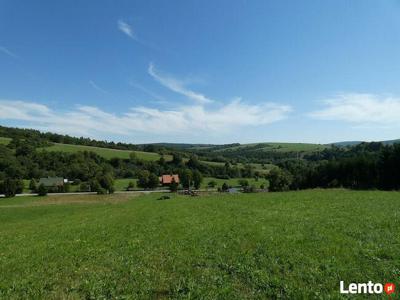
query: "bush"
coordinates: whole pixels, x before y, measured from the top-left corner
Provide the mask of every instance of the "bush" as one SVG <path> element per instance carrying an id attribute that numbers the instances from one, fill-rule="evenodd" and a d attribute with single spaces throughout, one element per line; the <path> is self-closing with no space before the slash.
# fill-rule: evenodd
<path id="1" fill-rule="evenodd" d="M 81 183 L 79 188 L 80 192 L 89 192 L 90 190 L 90 185 L 88 183 L 82 182 L 84 183 Z"/>
<path id="2" fill-rule="evenodd" d="M 228 191 L 229 187 L 227 183 L 225 182 L 224 182 L 221 188 L 221 191 L 224 192 Z"/>
<path id="3" fill-rule="evenodd" d="M 285 191 L 289 190 L 289 188 L 292 182 L 293 178 L 291 174 L 287 171 L 277 167 L 273 169 L 272 169 L 267 176 L 267 180 L 268 179 L 270 184 L 269 187 L 270 191 Z"/>
<path id="4" fill-rule="evenodd" d="M 37 189 L 37 184 L 35 180 L 36 179 L 31 179 L 29 185 L 29 190 L 30 188 L 31 192 L 35 192 Z"/>
<path id="5" fill-rule="evenodd" d="M 128 191 L 132 191 L 134 189 L 135 185 L 133 181 L 130 181 L 128 184 L 128 185 L 126 189 Z"/>
<path id="6" fill-rule="evenodd" d="M 217 182 L 213 180 L 211 181 L 209 181 L 207 185 L 208 185 L 209 188 L 215 188 L 217 186 Z"/>
<path id="7" fill-rule="evenodd" d="M 38 188 L 38 192 L 37 190 L 39 196 L 46 196 L 48 191 L 44 184 L 40 184 Z"/>
<path id="8" fill-rule="evenodd" d="M 4 197 L 14 197 L 16 194 L 21 193 L 22 193 L 24 185 L 23 186 L 23 181 L 19 179 L 15 179 L 7 178 L 1 183 L 0 188 L 0 193 L 2 193 L 6 196 Z"/>
<path id="9" fill-rule="evenodd" d="M 248 180 L 244 179 L 241 179 L 237 182 L 239 182 L 239 184 L 242 188 L 250 186 L 249 185 L 249 184 Z"/>
<path id="10" fill-rule="evenodd" d="M 252 186 L 247 186 L 243 187 L 243 192 L 246 193 L 252 193 L 256 192 L 256 189 L 254 185 L 250 185 Z"/>
<path id="11" fill-rule="evenodd" d="M 107 194 L 107 190 L 101 187 L 97 189 L 97 194 L 99 195 L 103 195 Z"/>
<path id="12" fill-rule="evenodd" d="M 193 171 L 192 174 L 193 182 L 195 189 L 199 189 L 201 185 L 201 183 L 203 179 L 203 177 L 201 173 L 197 170 Z"/>
<path id="13" fill-rule="evenodd" d="M 148 188 L 154 189 L 155 188 L 159 185 L 159 177 L 153 173 L 151 173 L 149 177 L 148 186 Z"/>
<path id="14" fill-rule="evenodd" d="M 63 192 L 68 193 L 70 192 L 71 184 L 69 183 L 65 183 L 64 186 L 64 188 Z"/>
<path id="15" fill-rule="evenodd" d="M 178 183 L 173 179 L 170 185 L 169 186 L 170 191 L 173 192 L 177 192 L 178 188 Z"/>

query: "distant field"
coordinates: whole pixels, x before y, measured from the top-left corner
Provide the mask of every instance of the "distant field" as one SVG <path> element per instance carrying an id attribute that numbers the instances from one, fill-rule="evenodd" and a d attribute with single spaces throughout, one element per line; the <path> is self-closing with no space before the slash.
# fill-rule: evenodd
<path id="1" fill-rule="evenodd" d="M 301 152 L 316 151 L 320 151 L 330 146 L 321 144 L 297 143 L 255 143 L 253 144 L 243 144 L 238 146 L 234 146 L 214 151 L 216 152 L 220 152 L 232 150 L 236 150 L 245 148 L 249 148 L 253 147 L 257 145 L 262 145 L 257 150 L 274 151 L 284 152 L 297 151 Z"/>
<path id="2" fill-rule="evenodd" d="M 134 183 L 135 189 L 137 188 L 137 179 L 130 179 L 125 178 L 123 179 L 115 179 L 114 183 L 114 187 L 116 191 L 124 191 L 126 190 L 128 186 L 131 181 Z"/>
<path id="3" fill-rule="evenodd" d="M 155 161 L 159 159 L 160 155 L 156 153 L 137 151 L 133 151 L 121 150 L 105 148 L 78 145 L 64 144 L 55 144 L 45 149 L 51 151 L 61 151 L 65 152 L 74 153 L 80 151 L 90 151 L 94 152 L 103 157 L 107 159 L 116 158 L 120 158 L 125 159 L 129 158 L 130 152 L 135 152 L 138 159 L 146 160 L 151 161 Z M 165 158 L 167 161 L 172 159 L 171 155 L 166 155 Z"/>
<path id="4" fill-rule="evenodd" d="M 339 294 L 339 281 L 352 282 L 392 282 L 399 286 L 400 226 L 400 192 L 328 190 L 312 190 L 307 191 L 280 193 L 214 195 L 194 197 L 171 195 L 173 199 L 161 201 L 156 194 L 136 197 L 130 195 L 25 197 L 0 200 L 0 299 L 167 299 L 278 299 L 346 299 Z"/>
<path id="5" fill-rule="evenodd" d="M 7 145 L 11 140 L 10 138 L 0 137 L 0 145 Z"/>
<path id="6" fill-rule="evenodd" d="M 248 181 L 249 185 L 253 185 L 257 188 L 260 188 L 261 183 L 262 184 L 266 187 L 268 187 L 268 181 L 265 179 L 261 179 L 261 178 L 257 180 L 254 178 L 239 178 L 221 179 L 210 177 L 205 177 L 201 185 L 202 188 L 207 188 L 210 181 L 214 181 L 217 183 L 217 187 L 220 187 L 225 183 L 232 187 L 239 187 L 239 181 L 244 179 Z"/>

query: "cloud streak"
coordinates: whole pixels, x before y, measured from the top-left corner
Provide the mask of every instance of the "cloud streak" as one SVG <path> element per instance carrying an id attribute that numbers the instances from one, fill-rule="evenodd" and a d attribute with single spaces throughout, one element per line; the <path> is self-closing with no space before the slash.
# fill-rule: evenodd
<path id="1" fill-rule="evenodd" d="M 108 94 L 108 92 L 96 84 L 94 81 L 90 80 L 89 83 L 94 89 L 104 94 Z"/>
<path id="2" fill-rule="evenodd" d="M 119 30 L 125 34 L 129 37 L 133 39 L 136 39 L 134 32 L 132 28 L 129 24 L 122 20 L 118 20 L 117 25 Z"/>
<path id="3" fill-rule="evenodd" d="M 400 125 L 400 98 L 372 94 L 352 93 L 345 93 L 323 101 L 325 108 L 310 113 L 310 116 L 315 119 L 341 121 L 358 124 L 370 124 L 393 125 Z"/>
<path id="4" fill-rule="evenodd" d="M 157 101 L 165 102 L 165 98 L 150 90 L 146 88 L 140 84 L 137 83 L 133 81 L 130 81 L 129 84 L 131 86 L 137 89 L 138 89 L 148 95 L 155 99 L 159 100 Z"/>
<path id="5" fill-rule="evenodd" d="M 148 69 L 148 73 L 157 81 L 162 85 L 172 91 L 187 97 L 188 98 L 193 100 L 200 104 L 204 104 L 213 102 L 215 101 L 207 97 L 200 93 L 195 92 L 185 87 L 184 83 L 180 80 L 168 75 L 162 74 L 157 71 L 153 63 L 150 63 Z"/>
<path id="6" fill-rule="evenodd" d="M 165 136 L 173 136 L 177 134 L 184 136 L 191 137 L 193 133 L 218 135 L 233 132 L 239 128 L 265 125 L 285 119 L 291 110 L 289 106 L 280 105 L 269 103 L 261 105 L 247 105 L 238 99 L 212 110 L 200 105 L 181 106 L 175 109 L 165 110 L 143 106 L 131 107 L 124 113 L 119 114 L 106 112 L 96 107 L 88 106 L 78 106 L 68 111 L 57 111 L 45 105 L 32 102 L 20 101 L 0 100 L 0 120 L 14 120 L 28 123 L 30 127 L 46 131 L 52 131 L 74 135 L 81 135 L 95 137 L 103 137 L 113 135 L 125 136 L 134 140 L 136 134 L 161 134 Z"/>
<path id="7" fill-rule="evenodd" d="M 0 52 L 1 52 L 13 58 L 20 58 L 17 55 L 5 47 L 4 46 L 0 46 Z"/>

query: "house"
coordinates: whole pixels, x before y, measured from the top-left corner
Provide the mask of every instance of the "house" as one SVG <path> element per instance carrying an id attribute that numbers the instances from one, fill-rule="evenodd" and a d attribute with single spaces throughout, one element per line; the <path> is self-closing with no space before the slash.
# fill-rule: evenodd
<path id="1" fill-rule="evenodd" d="M 37 184 L 41 185 L 42 184 L 46 187 L 60 187 L 64 186 L 65 181 L 66 182 L 64 178 L 60 177 L 47 177 L 45 178 L 40 178 L 39 183 Z"/>
<path id="2" fill-rule="evenodd" d="M 176 174 L 172 174 L 170 175 L 163 175 L 159 177 L 160 183 L 160 184 L 166 186 L 164 185 L 169 185 L 173 182 L 177 183 L 178 185 L 180 182 L 179 177 L 180 176 Z"/>

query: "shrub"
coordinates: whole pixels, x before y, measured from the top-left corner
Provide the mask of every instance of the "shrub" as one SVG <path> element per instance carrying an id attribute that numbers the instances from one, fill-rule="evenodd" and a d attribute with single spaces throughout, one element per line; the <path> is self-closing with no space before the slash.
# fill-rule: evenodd
<path id="1" fill-rule="evenodd" d="M 239 185 L 244 188 L 244 187 L 248 187 L 249 185 L 249 184 L 248 180 L 244 179 L 240 179 L 239 181 Z"/>
<path id="2" fill-rule="evenodd" d="M 83 181 L 80 185 L 79 190 L 82 192 L 89 192 L 90 190 L 90 185 L 88 183 L 84 182 Z"/>
<path id="3" fill-rule="evenodd" d="M 97 189 L 97 194 L 99 195 L 103 195 L 107 194 L 107 190 L 101 187 Z"/>
<path id="4" fill-rule="evenodd" d="M 209 186 L 207 187 L 214 188 L 217 186 L 217 182 L 213 180 L 211 181 L 209 181 L 207 185 Z"/>
<path id="5" fill-rule="evenodd" d="M 37 189 L 37 184 L 35 180 L 35 179 L 32 178 L 30 181 L 29 185 L 29 189 L 33 192 L 35 192 Z"/>
<path id="6" fill-rule="evenodd" d="M 21 193 L 22 193 L 23 189 L 23 181 L 19 179 L 15 179 L 7 178 L 1 183 L 0 188 L 0 193 L 2 193 L 6 196 L 4 197 L 14 197 L 16 194 Z"/>
<path id="7" fill-rule="evenodd" d="M 38 190 L 38 192 L 37 190 L 39 196 L 46 196 L 48 191 L 44 184 L 43 183 L 39 185 Z"/>
<path id="8" fill-rule="evenodd" d="M 126 189 L 128 191 L 132 191 L 134 189 L 135 185 L 133 181 L 130 181 L 128 184 L 128 185 Z"/>
<path id="9" fill-rule="evenodd" d="M 243 188 L 243 192 L 246 193 L 252 193 L 256 192 L 256 189 L 254 185 L 250 185 L 252 186 L 246 186 Z"/>
<path id="10" fill-rule="evenodd" d="M 170 185 L 169 186 L 170 191 L 172 192 L 176 192 L 178 189 L 178 183 L 173 179 Z"/>
<path id="11" fill-rule="evenodd" d="M 292 176 L 289 172 L 280 168 L 276 167 L 276 168 L 272 169 L 267 176 L 267 180 L 268 178 L 270 184 L 268 188 L 272 191 L 284 191 L 289 190 L 289 188 L 292 182 L 293 177 Z"/>

